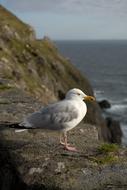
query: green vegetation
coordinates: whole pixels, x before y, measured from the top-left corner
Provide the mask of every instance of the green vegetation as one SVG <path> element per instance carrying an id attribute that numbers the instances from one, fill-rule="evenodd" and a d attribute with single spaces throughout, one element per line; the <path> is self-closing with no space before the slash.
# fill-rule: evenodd
<path id="1" fill-rule="evenodd" d="M 32 33 L 30 32 L 33 32 L 30 27 L 26 27 L 26 24 L 24 23 L 15 16 L 16 15 L 10 14 L 11 13 L 4 8 L 5 7 L 0 6 L 0 28 L 1 28 L 6 31 L 3 31 L 11 34 L 13 33 L 9 31 L 9 27 L 13 32 L 14 30 L 15 34 L 18 33 L 16 34 L 23 37 L 25 37 L 21 39 L 23 40 L 25 38 L 26 34 L 28 35 Z M 16 28 L 16 32 L 15 30 Z"/>
<path id="2" fill-rule="evenodd" d="M 113 152 L 117 152 L 119 149 L 119 145 L 115 144 L 111 144 L 105 143 L 106 144 L 102 144 L 98 149 L 98 152 L 101 154 L 105 154 Z"/>
<path id="3" fill-rule="evenodd" d="M 113 163 L 119 161 L 119 157 L 118 154 L 120 147 L 116 144 L 110 144 L 107 143 L 103 144 L 100 146 L 99 147 L 97 150 L 97 156 L 93 158 L 93 161 L 97 163 L 98 164 L 106 164 Z"/>
<path id="4" fill-rule="evenodd" d="M 0 84 L 0 91 L 7 90 L 13 88 L 13 87 L 8 85 L 2 84 Z"/>
<path id="5" fill-rule="evenodd" d="M 98 164 L 108 164 L 113 163 L 118 161 L 118 157 L 113 155 L 104 155 L 100 157 L 94 159 L 94 163 L 95 162 Z"/>

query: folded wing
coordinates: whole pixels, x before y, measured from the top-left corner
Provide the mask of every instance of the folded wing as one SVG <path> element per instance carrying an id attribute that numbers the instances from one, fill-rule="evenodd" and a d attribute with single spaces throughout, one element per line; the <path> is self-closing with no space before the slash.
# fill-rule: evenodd
<path id="1" fill-rule="evenodd" d="M 53 130 L 59 130 L 64 129 L 67 125 L 68 122 L 72 121 L 78 117 L 78 112 L 74 105 L 70 101 L 66 100 L 60 102 L 53 104 L 52 104 L 46 107 L 39 110 L 40 111 L 35 112 L 29 116 L 19 125 L 24 126 L 27 128 L 39 128 Z"/>

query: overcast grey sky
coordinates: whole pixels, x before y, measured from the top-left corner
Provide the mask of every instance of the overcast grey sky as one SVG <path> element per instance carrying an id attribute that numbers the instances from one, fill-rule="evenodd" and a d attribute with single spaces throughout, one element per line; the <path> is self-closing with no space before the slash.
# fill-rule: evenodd
<path id="1" fill-rule="evenodd" d="M 127 39 L 127 0 L 0 0 L 3 5 L 14 13 L 20 18 L 34 27 L 36 31 L 38 37 L 40 38 L 46 35 L 53 39 Z"/>

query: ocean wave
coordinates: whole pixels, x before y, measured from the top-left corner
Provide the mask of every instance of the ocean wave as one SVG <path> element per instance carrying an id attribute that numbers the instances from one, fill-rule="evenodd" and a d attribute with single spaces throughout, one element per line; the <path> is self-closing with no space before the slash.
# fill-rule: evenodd
<path id="1" fill-rule="evenodd" d="M 123 131 L 127 134 L 127 124 L 122 124 L 121 122 L 121 127 Z M 127 135 L 126 134 L 126 136 L 127 136 Z"/>
<path id="2" fill-rule="evenodd" d="M 121 100 L 109 100 L 109 102 L 113 105 L 121 105 L 119 104 L 124 105 L 122 104 L 127 103 L 127 98 L 125 98 Z"/>
<path id="3" fill-rule="evenodd" d="M 106 99 L 104 96 L 104 91 L 98 90 L 95 89 L 94 92 L 94 94 L 97 100 L 101 100 Z"/>
<path id="4" fill-rule="evenodd" d="M 126 98 L 122 101 L 125 103 L 127 103 L 127 98 Z"/>
<path id="5" fill-rule="evenodd" d="M 122 124 L 121 122 L 121 128 L 123 133 L 122 142 L 123 145 L 127 146 L 127 124 Z"/>
<path id="6" fill-rule="evenodd" d="M 114 105 L 110 108 L 105 110 L 105 114 L 106 116 L 114 118 L 116 120 L 117 120 L 121 122 L 123 122 L 127 124 L 127 104 L 124 105 L 122 104 L 118 105 Z"/>
<path id="7" fill-rule="evenodd" d="M 104 91 L 98 90 L 94 90 L 94 93 L 97 94 L 104 94 Z"/>
<path id="8" fill-rule="evenodd" d="M 107 112 L 116 113 L 121 113 L 121 114 L 125 112 L 126 110 L 127 112 L 127 104 L 115 104 L 117 105 L 112 105 L 110 109 L 107 109 Z"/>

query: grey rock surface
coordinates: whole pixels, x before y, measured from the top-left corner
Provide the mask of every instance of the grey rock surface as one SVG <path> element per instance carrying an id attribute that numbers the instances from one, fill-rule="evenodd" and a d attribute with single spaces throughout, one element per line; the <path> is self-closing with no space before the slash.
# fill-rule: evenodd
<path id="1" fill-rule="evenodd" d="M 69 133 L 68 137 L 71 145 L 75 145 L 79 151 L 77 152 L 69 152 L 65 150 L 62 145 L 59 145 L 59 134 L 55 133 L 48 133 L 44 131 L 40 130 L 29 130 L 19 133 L 18 133 L 13 129 L 7 128 L 7 125 L 0 125 L 1 131 L 1 144 L 1 157 L 0 162 L 2 162 L 2 157 L 4 157 L 4 165 L 1 163 L 0 182 L 3 188 L 5 182 L 14 185 L 13 189 L 16 189 L 16 181 L 14 181 L 18 178 L 17 186 L 19 185 L 18 190 L 21 186 L 27 189 L 51 189 L 58 190 L 56 189 L 67 190 L 78 190 L 113 189 L 120 189 L 125 190 L 127 186 L 127 151 L 124 149 L 118 151 L 117 154 L 113 155 L 114 160 L 112 162 L 108 161 L 102 164 L 99 160 L 103 160 L 103 154 L 101 159 L 100 159 L 100 155 L 97 150 L 101 143 L 98 140 L 98 133 L 96 127 L 92 125 L 82 123 L 77 127 Z M 10 190 L 10 184 L 8 188 Z M 9 156 L 6 157 L 7 153 Z"/>

